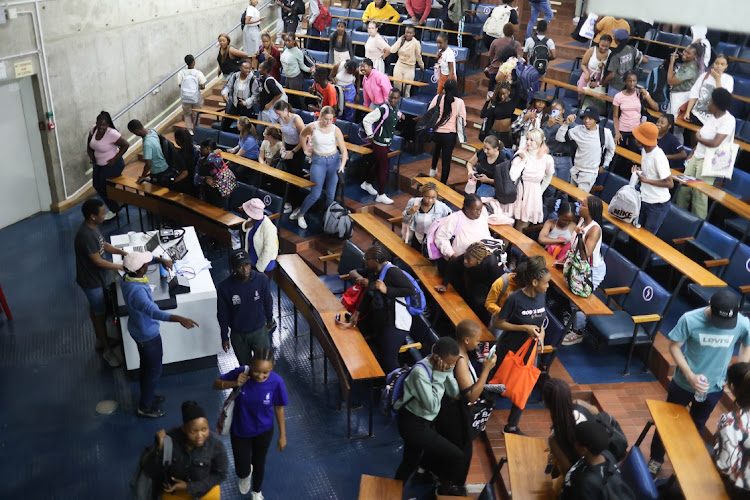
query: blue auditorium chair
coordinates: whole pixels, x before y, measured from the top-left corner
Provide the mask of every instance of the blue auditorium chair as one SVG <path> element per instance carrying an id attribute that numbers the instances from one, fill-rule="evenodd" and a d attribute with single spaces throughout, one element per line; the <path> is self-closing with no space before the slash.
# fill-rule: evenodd
<path id="1" fill-rule="evenodd" d="M 675 245 L 674 241 L 689 237 L 694 237 L 698 232 L 704 220 L 695 215 L 691 212 L 687 211 L 672 203 L 664 222 L 655 235 L 660 239 L 673 246 Z M 667 264 L 662 258 L 654 253 L 649 254 L 649 266 L 663 266 Z M 683 188 L 689 189 L 687 186 Z"/>
<path id="2" fill-rule="evenodd" d="M 727 287 L 705 287 L 692 283 L 688 285 L 688 291 L 695 296 L 700 298 L 703 302 L 707 304 L 713 294 L 719 291 L 726 290 L 733 292 L 741 301 L 742 311 L 747 313 L 750 308 L 750 304 L 745 299 L 746 294 L 750 291 L 750 248 L 745 244 L 739 244 L 732 255 L 730 259 L 723 259 L 716 264 L 721 265 L 722 270 L 718 275 L 727 283 Z"/>
<path id="3" fill-rule="evenodd" d="M 683 253 L 697 262 L 701 262 L 716 274 L 716 266 L 712 261 L 730 258 L 739 243 L 737 239 L 718 228 L 712 224 L 705 222 L 694 237 L 688 237 L 677 240 L 675 243 L 679 249 L 684 249 Z"/>
<path id="4" fill-rule="evenodd" d="M 632 490 L 637 500 L 658 500 L 660 496 L 653 479 L 649 471 L 647 463 L 642 453 L 638 447 L 634 445 L 630 449 L 626 457 L 620 466 L 622 477 L 624 481 Z"/>
<path id="5" fill-rule="evenodd" d="M 607 296 L 604 290 L 623 286 L 630 287 L 634 281 L 639 271 L 638 267 L 617 251 L 610 248 L 604 254 L 604 260 L 606 264 L 607 271 L 604 278 L 595 293 L 601 300 L 606 300 Z M 625 295 L 617 295 L 613 297 L 614 302 L 621 306 L 625 298 Z"/>
<path id="6" fill-rule="evenodd" d="M 341 253 L 332 254 L 318 257 L 323 262 L 324 272 L 320 279 L 334 295 L 343 294 L 349 283 L 341 279 L 340 276 L 348 274 L 351 270 L 364 267 L 364 252 L 355 244 L 350 240 L 346 240 L 342 249 Z M 335 274 L 327 274 L 327 263 L 336 260 L 338 261 L 338 266 Z"/>

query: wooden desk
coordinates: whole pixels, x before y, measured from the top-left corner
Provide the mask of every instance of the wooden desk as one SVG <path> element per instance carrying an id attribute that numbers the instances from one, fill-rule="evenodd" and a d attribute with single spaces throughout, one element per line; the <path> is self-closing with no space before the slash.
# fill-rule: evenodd
<path id="1" fill-rule="evenodd" d="M 413 180 L 421 185 L 430 182 L 434 183 L 436 185 L 438 192 L 438 196 L 444 199 L 448 203 L 452 205 L 458 209 L 462 208 L 464 201 L 464 196 L 438 180 L 432 177 L 418 177 Z"/>
<path id="2" fill-rule="evenodd" d="M 679 49 L 686 48 L 686 46 L 682 45 L 673 44 L 671 43 L 642 38 L 640 37 L 630 36 L 629 39 L 634 40 L 640 42 L 645 42 L 649 44 L 654 44 L 675 49 Z"/>
<path id="3" fill-rule="evenodd" d="M 188 195 L 146 182 L 138 184 L 136 178 L 120 176 L 113 178 L 107 179 L 107 193 L 110 198 L 116 201 L 142 208 L 150 212 L 174 219 L 186 226 L 195 226 L 198 230 L 227 245 L 231 245 L 231 236 L 229 229 L 235 228 L 243 223 L 244 219 L 208 203 Z M 143 225 L 141 218 L 141 230 Z"/>
<path id="4" fill-rule="evenodd" d="M 646 400 L 649 411 L 662 440 L 686 500 L 728 499 L 722 480 L 686 407 L 680 405 L 654 400 Z"/>
<path id="5" fill-rule="evenodd" d="M 608 204 L 603 202 L 603 217 L 616 226 L 616 228 L 623 231 L 648 249 L 656 254 L 681 273 L 692 281 L 701 286 L 712 287 L 720 287 L 727 286 L 725 282 L 701 266 L 685 256 L 670 245 L 643 228 L 637 228 L 631 224 L 627 224 L 613 217 L 607 212 Z M 556 177 L 552 177 L 551 186 L 578 200 L 582 200 L 591 195 L 590 194 Z"/>
<path id="6" fill-rule="evenodd" d="M 566 283 L 560 268 L 555 266 L 555 259 L 543 248 L 534 240 L 510 226 L 490 225 L 490 230 L 496 233 L 502 238 L 507 240 L 515 246 L 528 257 L 535 256 L 542 256 L 545 260 L 551 276 L 551 280 L 560 292 L 581 311 L 587 316 L 602 315 L 613 315 L 613 312 L 600 300 L 593 294 L 585 298 L 572 293 Z"/>
<path id="7" fill-rule="evenodd" d="M 403 481 L 393 479 L 378 477 L 362 474 L 360 483 L 359 500 L 401 500 L 403 493 Z"/>
<path id="8" fill-rule="evenodd" d="M 278 302 L 280 307 L 282 290 L 295 305 L 295 335 L 296 327 L 297 310 L 301 310 L 310 326 L 310 354 L 312 360 L 312 338 L 314 334 L 323 348 L 326 356 L 339 373 L 339 378 L 345 380 L 347 375 L 354 381 L 365 381 L 383 378 L 385 374 L 360 332 L 357 328 L 342 328 L 335 323 L 335 315 L 347 312 L 342 304 L 327 288 L 318 277 L 297 254 L 278 255 L 279 271 L 273 274 L 278 286 Z M 351 392 L 347 384 L 341 384 L 342 390 L 346 392 L 347 414 L 347 438 L 351 437 Z M 374 404 L 370 393 L 369 436 L 372 436 L 372 421 Z M 327 380 L 327 364 L 324 358 L 324 381 Z"/>
<path id="9" fill-rule="evenodd" d="M 588 96 L 606 101 L 611 103 L 614 99 L 606 94 L 596 92 L 588 88 L 584 89 L 580 89 L 575 85 L 545 77 L 539 79 L 543 83 L 548 84 L 555 87 L 574 91 L 578 93 L 582 93 Z"/>
<path id="10" fill-rule="evenodd" d="M 413 86 L 418 87 L 428 86 L 430 84 L 425 82 L 419 81 L 415 81 L 402 79 L 391 77 L 393 76 L 388 76 L 389 80 L 393 82 L 401 83 L 406 84 Z M 334 64 L 326 63 L 317 63 L 316 65 L 324 68 L 331 69 L 334 67 Z"/>
<path id="11" fill-rule="evenodd" d="M 528 500 L 543 500 L 556 498 L 551 477 L 544 472 L 548 461 L 548 443 L 546 439 L 522 436 L 509 433 L 505 435 L 505 440 L 510 486 L 513 498 Z"/>
<path id="12" fill-rule="evenodd" d="M 308 92 L 300 90 L 291 89 L 284 87 L 284 91 L 288 94 L 317 100 L 318 96 Z"/>
<path id="13" fill-rule="evenodd" d="M 366 113 L 372 112 L 374 108 L 370 108 L 370 107 L 355 103 L 347 102 L 346 101 L 346 106 L 356 110 L 362 111 Z"/>
<path id="14" fill-rule="evenodd" d="M 389 227 L 373 214 L 359 213 L 361 214 L 351 214 L 351 219 L 381 243 L 392 253 L 410 267 L 422 283 L 425 290 L 436 302 L 454 326 L 464 319 L 472 319 L 482 326 L 481 341 L 494 341 L 495 337 L 479 319 L 463 299 L 458 295 L 453 287 L 449 285 L 444 293 L 437 292 L 434 287 L 442 284 L 442 280 L 432 262 L 427 259 L 397 236 Z"/>
<path id="15" fill-rule="evenodd" d="M 722 205 L 738 215 L 742 217 L 750 219 L 750 205 L 726 192 L 714 186 L 702 181 L 686 182 L 678 178 L 682 173 L 671 168 L 671 173 L 674 181 L 689 188 L 694 189 L 704 194 L 714 201 Z M 641 155 L 624 148 L 617 146 L 615 153 L 635 163 L 641 164 Z M 706 218 L 707 220 L 710 216 L 711 210 Z"/>
<path id="16" fill-rule="evenodd" d="M 216 116 L 222 118 L 236 120 L 240 117 L 237 115 L 233 115 L 225 113 L 220 111 L 216 111 L 204 108 L 198 108 L 193 111 L 198 114 L 207 114 Z M 250 122 L 256 125 L 261 125 L 267 127 L 274 127 L 279 128 L 278 124 L 255 119 L 251 118 L 247 118 Z"/>

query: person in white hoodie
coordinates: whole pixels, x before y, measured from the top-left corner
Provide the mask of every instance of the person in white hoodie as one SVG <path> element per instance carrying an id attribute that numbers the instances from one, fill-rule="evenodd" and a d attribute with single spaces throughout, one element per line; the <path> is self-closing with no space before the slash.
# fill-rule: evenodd
<path id="1" fill-rule="evenodd" d="M 244 242 L 244 248 L 248 255 L 254 268 L 260 272 L 269 272 L 275 268 L 279 247 L 277 228 L 269 218 L 264 215 L 265 204 L 260 198 L 254 198 L 243 203 L 242 209 L 249 218 L 242 225 L 242 230 L 245 235 Z"/>
<path id="2" fill-rule="evenodd" d="M 577 147 L 574 160 L 574 165 L 570 172 L 570 183 L 589 193 L 596 180 L 600 165 L 607 169 L 615 154 L 615 142 L 610 129 L 603 128 L 604 144 L 601 143 L 600 131 L 598 123 L 600 118 L 597 108 L 591 107 L 585 109 L 582 115 L 584 126 L 578 126 L 568 129 L 576 119 L 575 115 L 568 115 L 565 124 L 558 129 L 555 138 L 558 142 L 572 141 L 576 143 Z"/>

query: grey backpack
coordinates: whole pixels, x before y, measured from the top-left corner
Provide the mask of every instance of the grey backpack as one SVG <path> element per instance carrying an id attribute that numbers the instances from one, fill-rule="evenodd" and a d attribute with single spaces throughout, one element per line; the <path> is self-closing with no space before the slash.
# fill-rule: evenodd
<path id="1" fill-rule="evenodd" d="M 324 233 L 343 239 L 350 239 L 353 234 L 353 227 L 351 218 L 348 214 L 351 212 L 334 200 L 325 212 L 323 223 L 323 229 Z"/>
<path id="2" fill-rule="evenodd" d="M 631 223 L 637 227 L 639 227 L 638 223 L 641 206 L 641 197 L 639 191 L 636 190 L 635 186 L 638 180 L 637 173 L 632 173 L 630 183 L 620 188 L 614 195 L 609 204 L 608 213 L 614 217 L 626 223 Z"/>
<path id="3" fill-rule="evenodd" d="M 171 437 L 167 435 L 163 441 L 163 449 L 159 450 L 158 444 L 155 443 L 148 447 L 141 453 L 135 473 L 131 482 L 131 490 L 135 499 L 140 500 L 152 500 L 160 497 L 161 490 L 167 467 L 172 463 L 173 443 Z"/>

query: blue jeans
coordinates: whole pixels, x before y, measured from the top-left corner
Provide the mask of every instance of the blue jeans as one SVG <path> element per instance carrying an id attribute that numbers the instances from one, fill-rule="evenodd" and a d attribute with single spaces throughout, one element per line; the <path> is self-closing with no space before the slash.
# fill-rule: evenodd
<path id="1" fill-rule="evenodd" d="M 323 156 L 313 155 L 310 171 L 310 180 L 316 184 L 311 189 L 310 194 L 304 199 L 300 211 L 299 216 L 304 216 L 320 197 L 323 190 L 325 187 L 326 205 L 327 208 L 333 201 L 335 196 L 338 180 L 338 171 L 341 162 L 340 157 L 340 152 L 334 154 L 329 156 Z"/>
<path id="2" fill-rule="evenodd" d="M 162 373 L 162 361 L 163 351 L 161 337 L 162 336 L 158 335 L 154 338 L 143 342 L 136 342 L 140 360 L 140 387 L 141 395 L 139 405 L 139 409 L 145 411 L 151 410 L 157 382 L 160 378 Z"/>
<path id="3" fill-rule="evenodd" d="M 570 171 L 573 165 L 572 162 L 572 158 L 569 156 L 553 156 L 554 168 L 554 175 L 560 179 L 566 182 L 570 182 Z"/>
<path id="4" fill-rule="evenodd" d="M 92 183 L 95 190 L 102 200 L 107 206 L 110 211 L 117 212 L 119 208 L 119 204 L 115 201 L 111 200 L 107 197 L 106 189 L 107 185 L 106 179 L 121 176 L 125 165 L 124 161 L 121 157 L 113 166 L 100 166 L 94 163 L 92 178 Z"/>
<path id="5" fill-rule="evenodd" d="M 639 223 L 642 228 L 655 235 L 662 225 L 666 216 L 670 209 L 671 201 L 653 204 L 647 203 L 642 203 L 639 219 Z M 638 264 L 642 263 L 647 254 L 647 249 L 641 244 L 637 249 Z"/>
<path id="6" fill-rule="evenodd" d="M 536 1 L 530 0 L 529 2 L 531 11 L 531 15 L 527 27 L 525 38 L 528 38 L 532 36 L 532 32 L 538 18 L 540 11 L 544 14 L 545 20 L 548 24 L 553 18 L 553 13 L 550 6 L 549 0 L 544 0 Z"/>
<path id="7" fill-rule="evenodd" d="M 494 197 L 495 194 L 494 185 L 486 184 L 482 183 L 477 189 L 476 194 L 481 197 Z"/>
<path id="8" fill-rule="evenodd" d="M 686 407 L 690 404 L 690 415 L 700 434 L 711 414 L 721 397 L 722 391 L 709 392 L 704 402 L 696 402 L 694 399 L 694 392 L 687 391 L 678 385 L 672 380 L 669 386 L 667 396 L 667 402 L 681 405 Z M 651 446 L 651 459 L 661 463 L 664 459 L 665 449 L 658 432 L 655 433 Z"/>
<path id="9" fill-rule="evenodd" d="M 91 288 L 85 288 L 81 287 L 89 302 L 92 313 L 97 316 L 104 315 L 106 311 L 105 295 L 103 287 Z"/>

